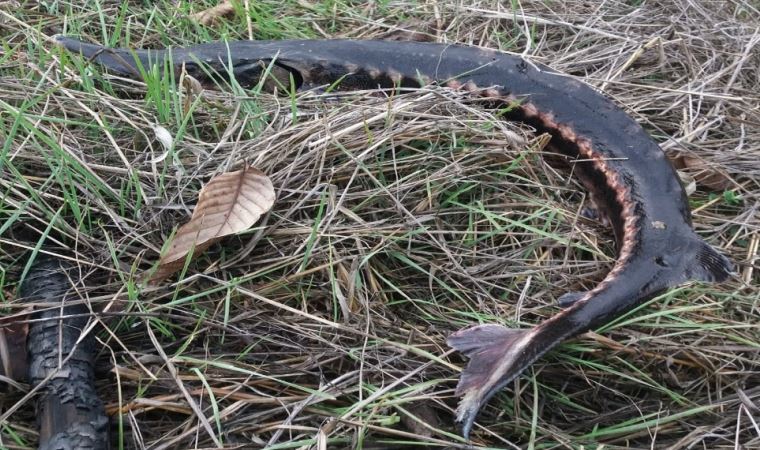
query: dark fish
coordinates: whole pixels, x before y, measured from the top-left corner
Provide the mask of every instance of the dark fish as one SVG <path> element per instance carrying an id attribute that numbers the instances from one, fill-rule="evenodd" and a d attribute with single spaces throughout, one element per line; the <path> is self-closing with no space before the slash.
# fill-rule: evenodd
<path id="1" fill-rule="evenodd" d="M 131 77 L 140 77 L 139 67 L 170 60 L 177 73 L 183 65 L 189 74 L 208 84 L 234 76 L 243 87 L 256 85 L 263 72 L 275 68 L 286 74 L 301 89 L 338 83 L 339 90 L 414 87 L 434 82 L 513 105 L 506 117 L 530 124 L 541 132 L 551 134 L 550 148 L 575 161 L 573 169 L 603 215 L 612 224 L 617 245 L 617 261 L 610 273 L 592 291 L 567 293 L 559 299 L 565 310 L 531 329 L 511 329 L 492 324 L 478 325 L 450 335 L 448 344 L 471 358 L 459 381 L 456 394 L 463 395 L 456 418 L 463 423 L 463 435 L 468 436 L 478 410 L 495 393 L 518 376 L 529 365 L 564 340 L 604 324 L 667 289 L 691 280 L 718 282 L 726 280 L 733 269 L 731 263 L 693 232 L 686 195 L 674 170 L 657 144 L 637 123 L 607 98 L 579 81 L 511 55 L 479 48 L 431 43 L 335 40 L 309 41 L 243 41 L 203 44 L 187 48 L 152 50 L 110 49 L 59 36 L 57 43 L 106 67 L 111 72 Z"/>

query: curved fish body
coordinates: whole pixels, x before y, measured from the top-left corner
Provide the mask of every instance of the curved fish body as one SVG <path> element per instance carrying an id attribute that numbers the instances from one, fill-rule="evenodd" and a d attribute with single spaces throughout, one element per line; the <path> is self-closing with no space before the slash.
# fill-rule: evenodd
<path id="1" fill-rule="evenodd" d="M 233 75 L 242 86 L 254 86 L 265 71 L 281 70 L 300 89 L 329 85 L 340 90 L 418 87 L 433 82 L 511 105 L 507 118 L 528 123 L 541 132 L 551 134 L 550 149 L 566 156 L 591 198 L 612 225 L 617 245 L 617 261 L 607 276 L 592 291 L 567 293 L 559 301 L 566 309 L 531 329 L 511 329 L 493 324 L 479 325 L 451 334 L 447 343 L 470 357 L 456 390 L 462 397 L 457 413 L 465 436 L 469 434 L 477 413 L 485 402 L 540 357 L 566 339 L 609 322 L 666 289 L 691 280 L 721 282 L 732 272 L 732 264 L 695 234 L 685 193 L 675 172 L 660 148 L 640 125 L 607 98 L 581 82 L 547 68 L 501 52 L 464 46 L 428 43 L 338 40 L 300 41 L 244 41 L 209 43 L 186 48 L 151 50 L 110 49 L 59 36 L 57 42 L 70 51 L 84 55 L 114 73 L 139 78 L 141 66 L 169 61 L 178 73 L 182 69 L 206 84 Z"/>

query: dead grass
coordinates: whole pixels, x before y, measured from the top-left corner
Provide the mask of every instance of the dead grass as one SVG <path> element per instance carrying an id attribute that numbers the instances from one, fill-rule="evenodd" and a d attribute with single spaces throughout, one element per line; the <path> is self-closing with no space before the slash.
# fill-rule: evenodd
<path id="1" fill-rule="evenodd" d="M 498 113 L 454 92 L 433 88 L 391 97 L 379 93 L 301 94 L 297 99 L 231 91 L 209 92 L 189 103 L 171 83 L 156 79 L 144 84 L 106 76 L 50 49 L 43 38 L 66 29 L 121 44 L 127 29 L 133 45 L 177 45 L 219 38 L 263 38 L 337 37 L 370 38 L 408 27 L 437 40 L 467 43 L 521 53 L 601 87 L 644 124 L 673 158 L 686 155 L 706 162 L 682 170 L 696 179 L 698 191 L 690 197 L 697 231 L 737 262 L 739 278 L 719 286 L 692 285 L 675 289 L 607 327 L 564 344 L 483 409 L 473 444 L 499 448 L 760 448 L 760 374 L 757 271 L 760 187 L 760 13 L 748 1 L 692 2 L 680 0 L 663 5 L 647 2 L 516 2 L 508 8 L 498 2 L 370 2 L 369 6 L 347 3 L 251 2 L 250 22 L 239 15 L 212 28 L 199 28 L 185 18 L 203 3 L 163 2 L 149 9 L 110 1 L 89 4 L 19 5 L 0 11 L 0 219 L 0 284 L 8 314 L 19 313 L 13 295 L 30 249 L 41 248 L 76 260 L 82 268 L 81 292 L 99 312 L 101 352 L 98 387 L 111 415 L 115 442 L 125 448 L 306 448 L 467 447 L 453 428 L 454 388 L 462 357 L 447 350 L 445 336 L 474 322 L 500 322 L 526 328 L 557 312 L 556 297 L 603 278 L 614 254 L 609 230 L 578 216 L 585 197 L 568 173 L 549 167 L 540 156 L 542 139 L 530 130 L 498 119 Z M 138 287 L 136 277 L 154 264 L 166 236 L 189 215 L 203 181 L 246 160 L 272 176 L 279 197 L 273 211 L 256 229 L 215 246 L 174 283 L 157 288 Z M 0 448 L 29 448 L 35 445 L 33 404 L 28 402 L 0 426 Z M 167 150 L 154 137 L 156 124 L 171 131 L 176 143 Z M 699 170 L 728 183 L 726 190 L 710 190 Z M 0 400 L 1 415 L 23 396 L 14 391 Z"/>

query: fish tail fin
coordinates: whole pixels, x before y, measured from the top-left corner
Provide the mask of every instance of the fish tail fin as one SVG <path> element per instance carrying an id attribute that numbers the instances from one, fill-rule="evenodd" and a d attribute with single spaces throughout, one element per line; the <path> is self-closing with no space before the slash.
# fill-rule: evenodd
<path id="1" fill-rule="evenodd" d="M 733 264 L 725 256 L 721 254 L 708 244 L 700 239 L 696 248 L 695 255 L 690 260 L 686 268 L 686 276 L 689 280 L 702 281 L 711 283 L 722 282 L 729 278 L 734 269 Z"/>
<path id="2" fill-rule="evenodd" d="M 75 54 L 80 54 L 84 57 L 101 65 L 113 73 L 124 76 L 137 79 L 142 79 L 141 70 L 147 70 L 152 63 L 160 62 L 159 58 L 163 56 L 163 50 L 135 50 L 119 48 L 110 48 L 99 45 L 86 43 L 71 37 L 60 35 L 54 37 L 56 44 Z"/>
<path id="3" fill-rule="evenodd" d="M 544 351 L 536 352 L 536 345 L 531 345 L 531 339 L 537 329 L 512 329 L 494 324 L 484 324 L 464 329 L 454 333 L 447 339 L 448 345 L 466 355 L 470 360 L 461 375 L 456 390 L 456 395 L 463 396 L 457 411 L 457 422 L 461 423 L 463 436 L 467 439 L 478 411 L 484 403 L 505 385 L 514 379 Z"/>

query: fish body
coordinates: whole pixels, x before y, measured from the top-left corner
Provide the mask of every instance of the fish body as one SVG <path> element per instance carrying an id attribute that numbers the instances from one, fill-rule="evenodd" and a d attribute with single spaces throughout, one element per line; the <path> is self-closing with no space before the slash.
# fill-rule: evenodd
<path id="1" fill-rule="evenodd" d="M 694 233 L 685 192 L 665 154 L 640 125 L 605 96 L 577 80 L 521 58 L 501 52 L 467 46 L 427 43 L 341 40 L 269 41 L 241 41 L 208 43 L 185 48 L 150 50 L 110 49 L 65 37 L 56 37 L 59 44 L 106 67 L 109 71 L 129 77 L 140 77 L 140 66 L 171 61 L 177 73 L 182 68 L 206 84 L 233 75 L 241 86 L 256 86 L 263 72 L 276 68 L 284 70 L 299 89 L 331 85 L 341 90 L 417 87 L 435 82 L 510 105 L 507 119 L 522 121 L 551 136 L 550 148 L 570 159 L 576 174 L 596 205 L 612 225 L 617 245 L 617 261 L 605 279 L 589 291 L 564 294 L 559 301 L 566 309 L 531 329 L 511 329 L 493 324 L 478 325 L 451 334 L 448 344 L 470 357 L 458 383 L 457 394 L 462 396 L 457 416 L 467 437 L 477 413 L 485 402 L 540 357 L 566 339 L 605 324 L 667 289 L 691 280 L 720 283 L 730 276 L 732 264 Z"/>

